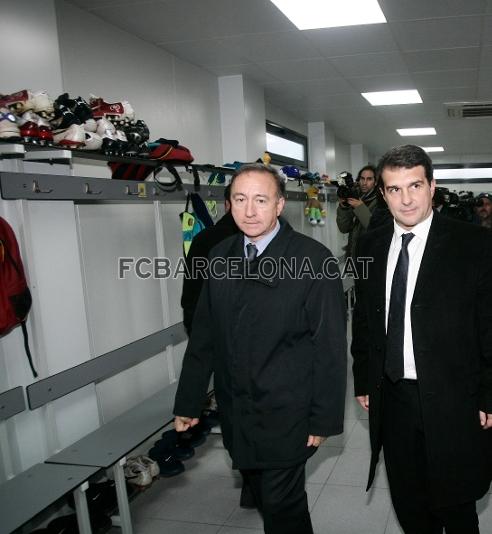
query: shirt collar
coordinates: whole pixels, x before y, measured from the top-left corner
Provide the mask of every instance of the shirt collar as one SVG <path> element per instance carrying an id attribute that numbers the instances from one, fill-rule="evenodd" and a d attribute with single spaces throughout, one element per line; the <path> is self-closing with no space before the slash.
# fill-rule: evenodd
<path id="1" fill-rule="evenodd" d="M 405 229 L 398 225 L 394 219 L 394 234 L 397 240 L 401 239 L 402 234 L 411 232 L 417 237 L 425 241 L 427 238 L 433 218 L 433 210 L 430 215 L 425 219 L 413 227 L 410 231 Z"/>
<path id="2" fill-rule="evenodd" d="M 275 237 L 278 233 L 281 227 L 278 219 L 275 228 L 268 234 L 253 243 L 250 239 L 244 236 L 244 248 L 245 256 L 247 256 L 246 245 L 252 242 L 256 247 L 258 251 L 257 256 L 261 255 L 269 244 Z"/>

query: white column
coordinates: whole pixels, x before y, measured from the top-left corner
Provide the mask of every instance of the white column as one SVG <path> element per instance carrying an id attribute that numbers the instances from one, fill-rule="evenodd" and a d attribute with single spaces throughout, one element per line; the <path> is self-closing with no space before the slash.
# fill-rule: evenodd
<path id="1" fill-rule="evenodd" d="M 224 162 L 240 161 L 247 162 L 255 161 L 264 153 L 266 146 L 266 140 L 265 136 L 266 130 L 266 119 L 264 93 L 261 87 L 240 75 L 219 77 L 219 90 L 220 112 Z"/>
<path id="2" fill-rule="evenodd" d="M 360 144 L 350 144 L 351 171 L 355 179 L 357 174 L 361 168 L 369 163 L 368 154 L 367 148 Z"/>

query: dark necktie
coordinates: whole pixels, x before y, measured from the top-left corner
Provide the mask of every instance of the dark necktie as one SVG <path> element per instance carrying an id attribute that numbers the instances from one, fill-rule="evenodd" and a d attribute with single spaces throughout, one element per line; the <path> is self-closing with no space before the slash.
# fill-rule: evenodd
<path id="1" fill-rule="evenodd" d="M 408 269 L 409 264 L 408 245 L 414 236 L 412 233 L 406 233 L 402 235 L 402 245 L 393 277 L 392 282 L 388 317 L 385 372 L 392 382 L 396 382 L 404 376 L 404 357 L 403 353 L 404 341 L 404 329 L 405 309 Z"/>
<path id="2" fill-rule="evenodd" d="M 251 262 L 255 260 L 257 256 L 258 250 L 255 244 L 249 242 L 246 246 L 247 254 L 247 258 L 248 262 Z"/>

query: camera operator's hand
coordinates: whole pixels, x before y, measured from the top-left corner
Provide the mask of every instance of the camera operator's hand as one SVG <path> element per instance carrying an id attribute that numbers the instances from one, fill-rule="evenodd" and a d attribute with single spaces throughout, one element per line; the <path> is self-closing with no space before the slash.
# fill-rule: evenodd
<path id="1" fill-rule="evenodd" d="M 347 202 L 352 208 L 354 208 L 358 207 L 365 203 L 362 200 L 353 198 L 349 198 L 348 197 Z"/>
<path id="2" fill-rule="evenodd" d="M 339 206 L 343 208 L 348 208 L 350 207 L 347 202 L 347 199 L 345 199 L 340 197 L 338 198 L 339 204 Z"/>

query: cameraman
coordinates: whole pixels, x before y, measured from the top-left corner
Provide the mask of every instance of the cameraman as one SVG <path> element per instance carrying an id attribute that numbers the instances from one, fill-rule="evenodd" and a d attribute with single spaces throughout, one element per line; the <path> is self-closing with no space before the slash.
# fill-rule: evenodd
<path id="1" fill-rule="evenodd" d="M 341 233 L 348 233 L 347 257 L 355 257 L 355 250 L 358 238 L 367 230 L 372 214 L 378 204 L 377 195 L 375 173 L 375 168 L 371 165 L 366 165 L 359 171 L 357 179 L 358 187 L 360 194 L 360 198 L 339 198 L 339 204 L 337 208 L 337 226 Z"/>
<path id="2" fill-rule="evenodd" d="M 475 213 L 478 218 L 478 223 L 483 227 L 487 228 L 492 229 L 492 193 L 481 193 L 476 197 Z"/>

